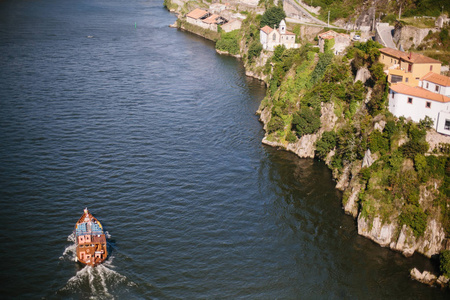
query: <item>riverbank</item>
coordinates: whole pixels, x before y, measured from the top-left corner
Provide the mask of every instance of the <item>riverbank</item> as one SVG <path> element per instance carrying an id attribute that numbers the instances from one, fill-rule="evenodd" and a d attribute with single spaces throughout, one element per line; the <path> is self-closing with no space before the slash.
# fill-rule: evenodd
<path id="1" fill-rule="evenodd" d="M 246 59 L 250 42 L 243 38 L 240 43 L 240 51 L 247 75 L 263 80 L 268 85 L 268 92 L 258 111 L 266 133 L 262 143 L 292 152 L 302 158 L 317 158 L 317 145 L 323 141 L 325 135 L 332 133 L 342 141 L 340 146 L 337 142 L 318 158 L 325 160 L 332 171 L 337 183 L 336 188 L 344 192 L 342 205 L 346 213 L 354 217 L 357 223 L 358 233 L 382 246 L 400 252 L 407 257 L 417 252 L 430 258 L 450 248 L 442 218 L 443 213 L 439 203 L 435 205 L 436 196 L 442 183 L 442 179 L 436 178 L 429 182 L 416 182 L 420 189 L 412 189 L 417 194 L 392 192 L 389 189 L 411 189 L 401 182 L 393 182 L 389 174 L 395 169 L 395 172 L 406 172 L 417 178 L 417 172 L 414 168 L 414 158 L 399 157 L 396 167 L 392 162 L 392 157 L 386 156 L 386 151 L 393 151 L 398 155 L 398 150 L 410 138 L 402 125 L 385 113 L 376 112 L 376 116 L 372 116 L 374 106 L 384 102 L 383 94 L 386 89 L 385 79 L 379 78 L 378 85 L 367 87 L 356 85 L 349 71 L 351 64 L 340 57 L 326 63 L 334 68 L 341 68 L 340 72 L 346 76 L 342 79 L 351 90 L 345 91 L 351 98 L 355 98 L 356 93 L 360 93 L 359 99 L 349 101 L 316 101 L 310 90 L 316 90 L 320 97 L 321 85 L 305 85 L 322 57 L 313 51 L 308 49 L 308 63 L 300 62 L 298 68 L 305 68 L 310 71 L 295 71 L 281 61 L 273 61 L 270 52 L 261 51 L 259 56 L 251 60 Z M 316 110 L 320 119 L 319 126 L 313 132 L 295 136 L 290 129 L 293 113 L 287 110 L 295 111 L 292 105 L 301 106 L 302 99 L 296 104 L 291 100 L 300 94 L 300 99 L 307 97 L 308 105 Z M 373 139 L 385 130 L 387 123 L 392 124 L 399 130 L 396 136 L 389 137 L 392 149 L 378 150 L 377 146 L 370 146 L 374 153 L 365 153 Z M 274 89 L 273 73 L 278 63 L 283 70 Z M 329 84 L 336 84 L 336 90 L 341 86 L 341 82 L 333 82 L 327 79 Z M 304 88 L 299 89 L 292 84 L 297 81 Z M 416 197 L 418 202 L 410 202 L 409 197 Z M 366 67 L 371 68 L 375 61 L 371 61 Z M 266 72 L 269 62 L 271 67 L 270 72 Z M 324 67 L 320 76 L 326 76 Z M 364 166 L 364 161 L 371 161 L 369 165 Z M 433 135 L 432 130 L 425 136 Z"/>

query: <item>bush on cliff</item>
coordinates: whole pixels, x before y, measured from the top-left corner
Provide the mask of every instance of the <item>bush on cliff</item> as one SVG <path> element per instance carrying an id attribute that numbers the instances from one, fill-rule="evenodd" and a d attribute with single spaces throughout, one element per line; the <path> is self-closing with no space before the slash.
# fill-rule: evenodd
<path id="1" fill-rule="evenodd" d="M 320 111 L 306 107 L 305 107 L 293 115 L 292 125 L 295 130 L 298 137 L 302 137 L 304 135 L 311 134 L 315 133 L 319 129 L 321 125 L 320 116 Z"/>
<path id="2" fill-rule="evenodd" d="M 239 54 L 240 49 L 239 46 L 239 33 L 238 29 L 227 33 L 223 32 L 222 31 L 220 38 L 217 42 L 216 45 L 216 49 L 223 51 L 225 51 L 233 55 Z"/>
<path id="3" fill-rule="evenodd" d="M 267 129 L 268 133 L 272 133 L 284 129 L 284 122 L 282 118 L 278 116 L 273 116 L 269 122 L 267 126 Z"/>
<path id="4" fill-rule="evenodd" d="M 441 252 L 440 257 L 440 270 L 443 275 L 450 278 L 450 250 L 445 250 Z"/>
<path id="5" fill-rule="evenodd" d="M 269 26 L 274 29 L 274 26 L 279 26 L 279 24 L 282 20 L 286 18 L 286 15 L 282 7 L 271 7 L 265 11 L 261 18 L 260 25 L 260 27 Z"/>
<path id="6" fill-rule="evenodd" d="M 333 131 L 327 131 L 329 132 L 324 132 L 320 140 L 317 141 L 316 145 L 315 156 L 319 158 L 320 159 L 325 159 L 328 154 L 336 145 L 336 133 Z"/>

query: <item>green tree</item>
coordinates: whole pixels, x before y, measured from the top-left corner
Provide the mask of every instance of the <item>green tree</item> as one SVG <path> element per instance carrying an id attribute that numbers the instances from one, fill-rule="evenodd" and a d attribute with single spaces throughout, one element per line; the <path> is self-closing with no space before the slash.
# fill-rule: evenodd
<path id="1" fill-rule="evenodd" d="M 307 107 L 300 110 L 300 111 L 294 114 L 292 123 L 293 127 L 296 131 L 298 137 L 300 137 L 307 134 L 311 134 L 315 133 L 319 129 L 321 125 L 320 118 L 320 111 L 312 109 Z"/>
<path id="2" fill-rule="evenodd" d="M 273 28 L 274 26 L 278 26 L 281 21 L 282 20 L 286 18 L 286 15 L 282 7 L 272 7 L 268 9 L 267 9 L 262 16 L 260 23 L 260 27 L 263 27 L 267 25 Z"/>
<path id="3" fill-rule="evenodd" d="M 251 44 L 248 51 L 248 60 L 251 61 L 254 57 L 258 57 L 260 54 L 262 50 L 262 46 L 260 42 L 255 40 Z"/>
<path id="4" fill-rule="evenodd" d="M 450 277 L 450 250 L 444 250 L 440 255 L 440 269 L 441 273 L 447 277 Z"/>
<path id="5" fill-rule="evenodd" d="M 320 158 L 321 159 L 325 159 L 328 154 L 336 145 L 336 135 L 334 131 L 330 131 L 328 132 L 324 132 L 320 140 L 317 141 L 316 145 L 316 149 L 315 153 L 316 157 Z"/>

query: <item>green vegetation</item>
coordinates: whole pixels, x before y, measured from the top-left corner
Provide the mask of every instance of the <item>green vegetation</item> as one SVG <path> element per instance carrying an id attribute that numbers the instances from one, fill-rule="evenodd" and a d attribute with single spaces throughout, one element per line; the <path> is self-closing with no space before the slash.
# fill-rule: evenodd
<path id="1" fill-rule="evenodd" d="M 428 34 L 420 45 L 418 45 L 416 49 L 425 55 L 441 61 L 445 65 L 450 64 L 450 51 L 449 53 L 450 45 L 450 25 L 446 25 L 441 31 L 433 32 L 430 30 Z"/>
<path id="2" fill-rule="evenodd" d="M 212 31 L 195 25 L 189 23 L 180 19 L 177 19 L 177 27 L 179 28 L 183 28 L 188 31 L 192 32 L 209 40 L 215 41 L 219 40 L 219 39 L 221 35 L 217 32 Z"/>
<path id="3" fill-rule="evenodd" d="M 334 21 L 341 18 L 346 18 L 355 12 L 355 8 L 361 5 L 361 1 L 357 0 L 312 0 L 311 2 L 307 1 L 306 3 L 315 7 L 320 6 L 321 8 L 319 18 L 324 21 L 328 21 L 328 12 L 330 12 L 330 22 Z"/>
<path id="4" fill-rule="evenodd" d="M 286 18 L 286 15 L 282 7 L 272 7 L 268 9 L 267 9 L 262 16 L 260 23 L 260 27 L 263 27 L 267 25 L 273 28 L 275 27 L 273 26 L 279 26 L 279 24 L 282 20 Z"/>
<path id="5" fill-rule="evenodd" d="M 444 250 L 440 255 L 440 270 L 443 275 L 450 278 L 450 250 Z"/>
<path id="6" fill-rule="evenodd" d="M 316 134 L 315 157 L 327 161 L 336 179 L 346 170 L 351 170 L 351 175 L 361 186 L 358 202 L 358 208 L 362 216 L 370 221 L 379 216 L 383 222 L 407 226 L 409 232 L 417 238 L 423 236 L 430 218 L 438 219 L 443 225 L 446 235 L 450 236 L 450 144 L 441 144 L 430 155 L 425 133 L 433 123 L 429 118 L 418 123 L 408 122 L 403 118 L 395 118 L 387 109 L 388 86 L 382 64 L 378 62 L 381 45 L 372 41 L 361 43 L 357 42 L 347 50 L 345 56 L 334 56 L 331 51 L 333 44 L 327 41 L 323 54 L 306 42 L 298 49 L 287 49 L 281 46 L 277 47 L 263 66 L 261 53 L 268 54 L 259 44 L 259 29 L 266 24 L 272 26 L 279 23 L 284 16 L 275 17 L 277 9 L 271 0 L 262 1 L 268 8 L 264 15 L 248 12 L 240 30 L 208 36 L 213 40 L 217 40 L 216 48 L 234 54 L 241 53 L 244 64 L 253 71 L 267 76 L 267 93 L 259 108 L 270 112 L 267 128 L 267 139 L 285 145 L 296 142 L 303 136 Z M 357 0 L 313 0 L 313 6 L 319 2 L 343 11 L 356 4 Z M 449 47 L 448 27 L 439 33 L 429 33 L 428 41 L 437 41 L 438 47 Z M 364 83 L 360 81 L 354 82 L 354 77 L 360 68 L 368 68 L 371 77 Z M 359 171 L 366 149 L 371 150 L 375 163 Z M 443 273 L 450 272 L 450 253 L 441 255 L 441 269 Z M 200 28 L 193 28 L 197 33 L 208 35 Z M 179 21 L 179 26 L 194 26 Z M 421 1 L 414 1 L 416 9 Z M 389 8 L 396 5 L 390 1 Z M 329 124 L 329 120 L 338 118 Z M 413 7 L 405 5 L 407 9 Z"/>
<path id="7" fill-rule="evenodd" d="M 228 33 L 222 32 L 221 33 L 220 38 L 217 42 L 216 45 L 216 49 L 223 51 L 225 51 L 233 55 L 239 54 L 240 50 L 239 43 L 240 36 L 239 35 L 239 30 L 235 30 Z"/>

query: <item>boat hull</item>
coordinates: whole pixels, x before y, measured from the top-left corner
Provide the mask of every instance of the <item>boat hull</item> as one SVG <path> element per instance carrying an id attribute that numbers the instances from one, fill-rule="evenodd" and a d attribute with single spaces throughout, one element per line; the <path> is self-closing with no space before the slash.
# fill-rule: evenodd
<path id="1" fill-rule="evenodd" d="M 90 213 L 85 209 L 84 213 L 76 224 L 75 226 L 76 248 L 77 261 L 83 264 L 91 266 L 95 266 L 104 262 L 108 255 L 107 243 L 106 236 L 103 230 L 103 227 L 99 221 Z"/>

